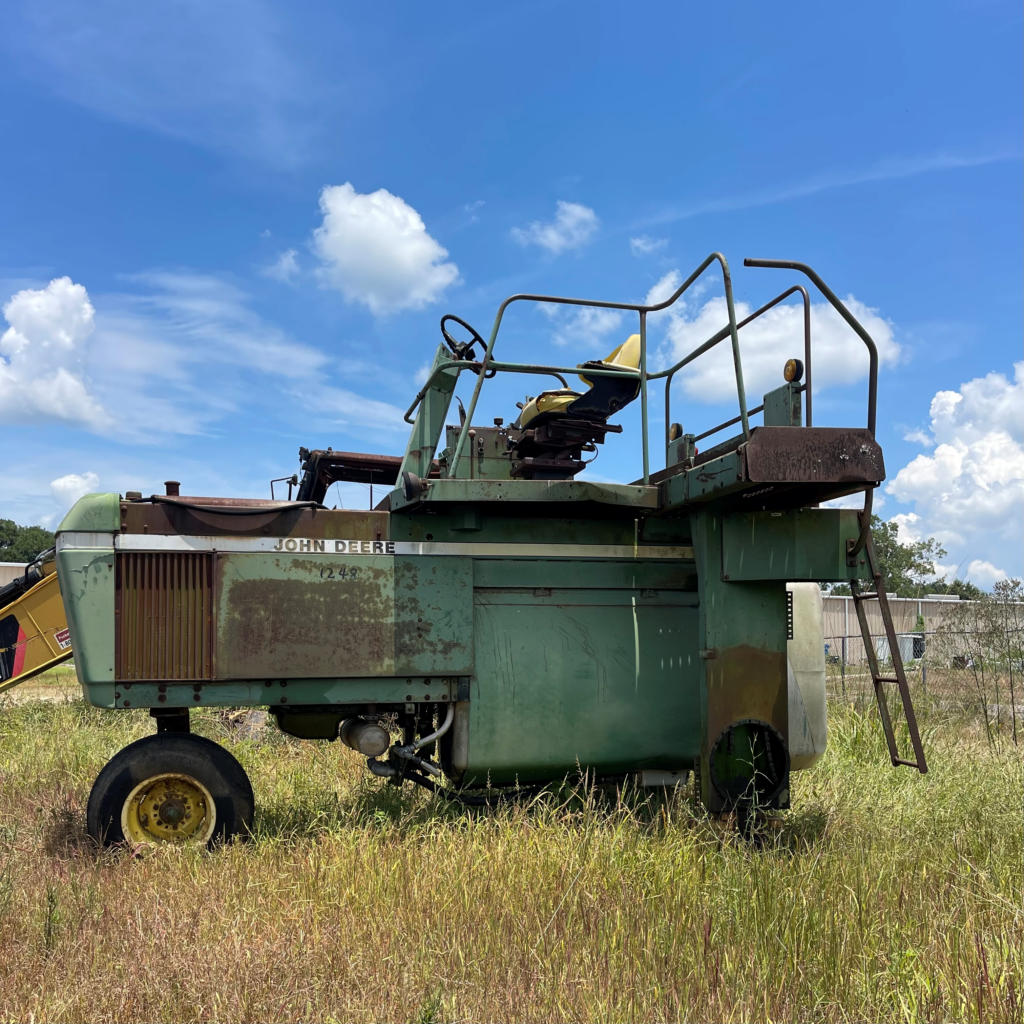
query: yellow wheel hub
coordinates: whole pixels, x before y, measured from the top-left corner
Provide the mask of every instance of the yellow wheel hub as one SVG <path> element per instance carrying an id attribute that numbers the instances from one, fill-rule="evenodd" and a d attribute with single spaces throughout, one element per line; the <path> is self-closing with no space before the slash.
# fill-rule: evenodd
<path id="1" fill-rule="evenodd" d="M 216 808 L 211 794 L 200 782 L 188 775 L 176 773 L 165 773 L 146 779 L 135 787 L 123 805 L 121 820 L 123 834 L 127 840 L 137 843 L 180 843 L 193 838 L 205 844 L 212 837 L 216 823 Z"/>

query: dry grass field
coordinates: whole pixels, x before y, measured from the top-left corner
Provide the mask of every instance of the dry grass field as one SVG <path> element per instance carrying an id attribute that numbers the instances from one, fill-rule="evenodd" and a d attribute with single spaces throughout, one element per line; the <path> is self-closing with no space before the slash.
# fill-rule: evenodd
<path id="1" fill-rule="evenodd" d="M 84 810 L 91 782 L 109 755 L 153 727 L 146 714 L 100 712 L 67 697 L 53 701 L 0 699 L 0 1020 L 16 1021 L 1020 1021 L 1022 1009 L 1022 779 L 1019 753 L 1007 741 L 993 745 L 975 716 L 939 704 L 921 713 L 932 770 L 927 777 L 888 768 L 878 722 L 870 711 L 836 702 L 831 709 L 829 754 L 815 769 L 794 777 L 794 809 L 761 845 L 751 845 L 705 819 L 686 792 L 667 799 L 602 791 L 568 793 L 484 813 L 370 780 L 356 755 L 337 744 L 302 744 L 267 727 L 246 738 L 213 711 L 195 715 L 197 730 L 228 745 L 251 774 L 259 805 L 255 840 L 220 850 L 164 849 L 144 858 L 94 850 L 84 833 Z"/>

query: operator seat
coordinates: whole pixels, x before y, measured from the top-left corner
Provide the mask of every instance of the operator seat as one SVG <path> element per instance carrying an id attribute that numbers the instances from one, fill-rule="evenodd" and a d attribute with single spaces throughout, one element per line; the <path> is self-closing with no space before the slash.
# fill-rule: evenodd
<path id="1" fill-rule="evenodd" d="M 603 443 L 608 432 L 621 433 L 622 427 L 607 423 L 608 417 L 634 400 L 639 393 L 640 336 L 635 333 L 603 360 L 589 361 L 579 365 L 580 370 L 612 368 L 624 371 L 621 376 L 578 376 L 590 389 L 582 393 L 568 388 L 546 391 L 526 402 L 518 419 L 509 429 L 509 453 L 512 461 L 511 476 L 526 479 L 571 479 L 587 465 L 582 459 L 583 452 L 597 452 L 596 445 Z"/>
<path id="2" fill-rule="evenodd" d="M 603 360 L 592 360 L 579 365 L 581 370 L 610 368 L 636 371 L 636 376 L 622 377 L 595 376 L 592 380 L 581 373 L 578 378 L 590 388 L 582 393 L 568 388 L 546 391 L 526 403 L 519 418 L 519 425 L 522 430 L 556 419 L 571 417 L 602 422 L 636 398 L 639 393 L 640 334 L 633 334 Z"/>

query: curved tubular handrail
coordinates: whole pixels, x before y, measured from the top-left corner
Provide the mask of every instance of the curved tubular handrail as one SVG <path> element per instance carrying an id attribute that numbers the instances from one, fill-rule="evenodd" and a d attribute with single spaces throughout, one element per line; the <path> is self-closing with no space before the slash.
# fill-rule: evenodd
<path id="1" fill-rule="evenodd" d="M 478 369 L 480 364 L 472 361 L 458 360 L 448 360 L 441 364 L 432 372 L 403 417 L 406 422 L 412 424 L 411 415 L 423 399 L 433 383 L 434 379 L 444 371 L 456 367 L 460 370 L 465 369 Z M 563 387 L 568 388 L 567 380 L 557 371 L 576 373 L 581 368 L 549 367 L 535 367 L 524 364 L 508 364 L 493 362 L 490 368 L 494 369 L 554 376 L 559 380 Z M 609 375 L 604 371 L 593 371 L 599 375 Z"/>
<path id="2" fill-rule="evenodd" d="M 794 285 L 768 302 L 736 325 L 737 331 L 745 326 L 797 291 L 802 295 L 804 311 L 804 345 L 806 382 L 804 388 L 807 397 L 806 406 L 806 426 L 812 426 L 811 384 L 812 380 L 811 345 L 810 300 L 806 289 L 801 285 Z M 671 367 L 656 374 L 650 375 L 649 379 L 659 379 L 666 376 L 665 411 L 665 436 L 667 444 L 669 438 L 671 425 L 670 390 L 675 373 L 680 369 L 724 340 L 731 333 L 728 325 Z M 743 417 L 736 417 L 701 435 L 697 440 L 741 421 Z M 761 410 L 763 405 L 756 410 L 750 410 L 749 415 Z"/>
<path id="3" fill-rule="evenodd" d="M 815 271 L 807 264 L 795 261 L 745 258 L 744 266 L 762 268 L 787 269 L 795 270 L 806 275 L 864 342 L 869 352 L 869 395 L 867 428 L 874 438 L 876 421 L 878 362 L 877 347 L 867 331 Z"/>
<path id="4" fill-rule="evenodd" d="M 644 476 L 644 484 L 649 483 L 649 450 L 646 426 L 647 392 L 646 314 L 668 308 L 690 287 L 713 262 L 718 261 L 722 270 L 729 317 L 728 332 L 731 336 L 737 387 L 744 435 L 749 437 L 749 429 L 733 297 L 731 274 L 727 260 L 721 253 L 712 252 L 671 296 L 663 302 L 651 305 L 577 299 L 526 293 L 513 295 L 505 299 L 499 307 L 483 358 L 480 363 L 480 374 L 472 395 L 466 417 L 466 424 L 470 425 L 475 412 L 486 371 L 490 368 L 493 349 L 505 311 L 512 302 L 529 301 L 625 310 L 640 314 L 641 340 L 640 364 Z M 449 469 L 450 474 L 454 476 L 465 445 L 469 430 L 462 430 Z"/>

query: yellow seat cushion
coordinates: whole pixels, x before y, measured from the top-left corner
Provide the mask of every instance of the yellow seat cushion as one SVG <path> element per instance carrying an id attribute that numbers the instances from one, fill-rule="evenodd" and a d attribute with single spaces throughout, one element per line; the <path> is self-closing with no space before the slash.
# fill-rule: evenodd
<path id="1" fill-rule="evenodd" d="M 573 402 L 582 397 L 580 393 L 567 388 L 543 392 L 535 398 L 530 399 L 524 406 L 519 419 L 520 427 L 524 428 L 539 415 L 546 413 L 564 413 Z M 605 359 L 600 361 L 602 365 L 622 369 L 639 370 L 640 360 L 640 334 L 634 334 L 612 351 Z M 594 382 L 581 373 L 578 378 L 590 388 L 594 387 Z"/>
<path id="2" fill-rule="evenodd" d="M 524 428 L 541 413 L 562 413 L 577 399 L 581 397 L 581 393 L 568 389 L 559 389 L 543 392 L 525 404 L 519 418 L 520 426 Z"/>

